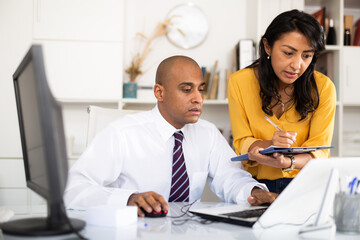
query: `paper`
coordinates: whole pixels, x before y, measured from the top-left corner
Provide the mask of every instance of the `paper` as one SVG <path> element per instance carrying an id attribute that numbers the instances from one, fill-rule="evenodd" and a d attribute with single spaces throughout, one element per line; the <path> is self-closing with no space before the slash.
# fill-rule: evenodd
<path id="1" fill-rule="evenodd" d="M 285 154 L 296 154 L 312 152 L 318 150 L 325 149 L 329 149 L 334 147 L 332 146 L 323 146 L 303 147 L 296 147 L 288 148 L 273 146 L 269 146 L 269 147 L 265 149 L 260 151 L 260 153 L 266 155 L 271 154 L 275 152 L 277 152 Z M 249 160 L 248 155 L 248 153 L 244 154 L 231 158 L 231 161 L 240 161 Z"/>

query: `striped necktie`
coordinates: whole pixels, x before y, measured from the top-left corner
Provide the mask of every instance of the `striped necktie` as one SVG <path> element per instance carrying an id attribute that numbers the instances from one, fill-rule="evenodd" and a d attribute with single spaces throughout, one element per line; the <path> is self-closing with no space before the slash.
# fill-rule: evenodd
<path id="1" fill-rule="evenodd" d="M 189 202 L 189 180 L 184 159 L 183 151 L 182 147 L 183 133 L 180 131 L 174 133 L 175 143 L 173 154 L 172 177 L 171 187 L 169 199 L 169 202 Z"/>

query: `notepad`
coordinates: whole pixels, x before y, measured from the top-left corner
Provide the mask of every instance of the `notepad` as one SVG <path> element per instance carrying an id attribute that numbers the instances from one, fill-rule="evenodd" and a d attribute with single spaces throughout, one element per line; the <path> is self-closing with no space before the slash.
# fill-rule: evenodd
<path id="1" fill-rule="evenodd" d="M 328 149 L 333 148 L 333 146 L 323 146 L 303 147 L 296 147 L 288 148 L 273 146 L 269 146 L 269 147 L 265 149 L 260 151 L 260 153 L 266 155 L 271 154 L 277 152 L 285 154 L 296 154 L 312 152 L 317 150 Z M 240 161 L 249 160 L 248 153 L 247 153 L 245 154 L 244 154 L 231 158 L 231 161 Z"/>

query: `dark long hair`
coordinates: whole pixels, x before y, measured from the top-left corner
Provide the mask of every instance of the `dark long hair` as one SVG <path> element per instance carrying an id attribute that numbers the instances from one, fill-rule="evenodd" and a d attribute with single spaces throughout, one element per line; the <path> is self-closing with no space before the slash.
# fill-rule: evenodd
<path id="1" fill-rule="evenodd" d="M 251 68 L 258 67 L 260 90 L 260 96 L 262 100 L 262 110 L 269 115 L 273 115 L 271 107 L 271 102 L 272 98 L 278 99 L 279 94 L 277 88 L 277 77 L 271 65 L 271 61 L 268 60 L 263 41 L 264 37 L 271 48 L 272 48 L 274 44 L 283 34 L 295 31 L 301 32 L 311 43 L 315 51 L 312 61 L 306 70 L 294 83 L 294 93 L 295 107 L 301 117 L 299 121 L 304 119 L 319 106 L 319 94 L 313 73 L 314 73 L 315 64 L 321 51 L 325 50 L 325 43 L 323 30 L 321 26 L 315 18 L 308 14 L 297 10 L 291 10 L 280 14 L 271 22 L 261 39 L 259 45 L 259 59 L 249 66 Z"/>

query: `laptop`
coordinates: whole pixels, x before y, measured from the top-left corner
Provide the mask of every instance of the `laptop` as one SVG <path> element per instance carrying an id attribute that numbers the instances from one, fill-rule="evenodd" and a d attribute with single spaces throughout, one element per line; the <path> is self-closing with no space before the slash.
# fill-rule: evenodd
<path id="1" fill-rule="evenodd" d="M 194 214 L 203 218 L 218 221 L 225 222 L 250 227 L 263 229 L 284 224 L 298 226 L 313 224 L 320 224 L 319 219 L 326 222 L 332 214 L 333 210 L 333 199 L 338 188 L 338 178 L 346 176 L 355 176 L 359 174 L 357 169 L 360 169 L 360 158 L 332 158 L 330 159 L 314 159 L 308 162 L 305 166 L 288 186 L 269 207 L 230 204 L 222 203 L 222 206 L 215 206 L 200 202 L 193 205 L 189 211 Z M 338 174 L 335 181 L 332 173 L 335 168 Z M 237 217 L 238 212 L 246 212 Z"/>
<path id="2" fill-rule="evenodd" d="M 224 222 L 236 224 L 249 227 L 253 226 L 260 216 L 267 210 L 268 206 L 252 206 L 246 205 L 224 204 L 226 203 L 218 204 L 215 208 L 213 204 L 206 204 L 199 202 L 201 203 L 196 203 L 190 208 L 189 212 L 190 212 L 203 218 L 215 221 L 219 221 Z"/>

